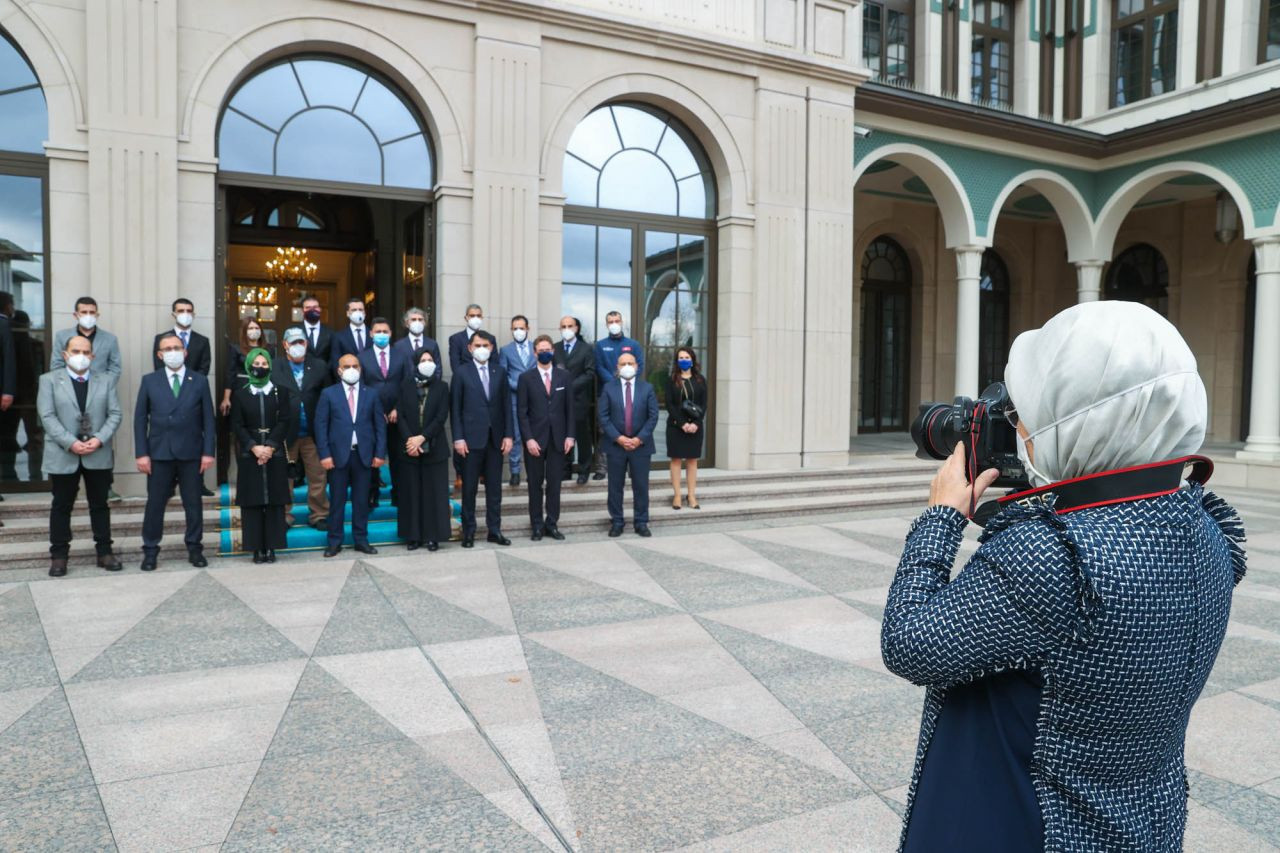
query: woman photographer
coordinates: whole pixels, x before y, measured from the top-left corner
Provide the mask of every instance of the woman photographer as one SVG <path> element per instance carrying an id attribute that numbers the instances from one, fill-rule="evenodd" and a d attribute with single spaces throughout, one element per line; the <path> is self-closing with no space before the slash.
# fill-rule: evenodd
<path id="1" fill-rule="evenodd" d="M 1012 502 L 987 523 L 979 549 L 954 578 L 950 573 L 973 500 L 995 480 L 995 471 L 985 471 L 968 484 L 960 445 L 933 480 L 928 509 L 912 524 L 886 606 L 881 637 L 884 662 L 892 672 L 928 688 L 902 838 L 905 851 L 1174 851 L 1181 850 L 1188 794 L 1182 752 L 1189 714 L 1213 665 L 1227 625 L 1233 587 L 1244 576 L 1243 528 L 1236 511 L 1197 483 L 1188 481 L 1171 493 L 1057 512 L 1056 500 Z M 1035 486 L 1183 457 L 1199 449 L 1207 426 L 1206 394 L 1192 354 L 1173 325 L 1141 304 L 1113 301 L 1076 305 L 1014 341 L 1005 375 L 1023 458 Z"/>
<path id="2" fill-rule="evenodd" d="M 702 454 L 707 397 L 707 384 L 700 371 L 696 355 L 691 348 L 681 347 L 676 350 L 674 363 L 665 388 L 665 402 L 668 413 L 666 441 L 673 495 L 672 508 L 678 510 L 682 507 L 680 482 L 682 462 L 687 472 L 687 504 L 692 509 L 700 509 L 696 495 L 698 460 Z"/>
<path id="3" fill-rule="evenodd" d="M 448 541 L 451 533 L 451 508 L 449 498 L 448 463 L 452 452 L 444 434 L 449 410 L 449 387 L 442 377 L 430 351 L 424 349 L 419 351 L 413 371 L 404 378 L 397 407 L 399 434 L 406 454 L 398 515 L 398 534 L 412 551 L 425 544 L 429 551 L 437 551 L 439 541 Z"/>

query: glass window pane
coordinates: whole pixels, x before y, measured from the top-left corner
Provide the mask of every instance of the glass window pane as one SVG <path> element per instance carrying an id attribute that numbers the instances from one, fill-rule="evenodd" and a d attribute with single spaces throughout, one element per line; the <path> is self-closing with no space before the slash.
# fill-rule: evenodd
<path id="1" fill-rule="evenodd" d="M 345 110 L 351 110 L 368 76 L 365 72 L 341 63 L 324 60 L 300 60 L 292 63 L 300 79 L 308 101 L 311 106 L 324 105 L 335 106 Z"/>
<path id="2" fill-rule="evenodd" d="M 1117 17 L 1122 18 L 1142 10 L 1144 5 L 1143 0 L 1117 0 L 1116 11 Z"/>
<path id="3" fill-rule="evenodd" d="M 43 251 L 43 210 L 42 183 L 41 178 L 9 175 L 0 175 L 0 258 L 7 260 L 24 260 Z M 6 290 L 4 283 L 0 281 L 0 290 Z"/>
<path id="4" fill-rule="evenodd" d="M 562 282 L 592 284 L 595 279 L 595 226 L 572 223 L 564 223 L 562 235 Z"/>
<path id="5" fill-rule="evenodd" d="M 0 34 L 0 91 L 7 90 L 24 86 L 38 84 L 38 79 L 24 57 L 20 53 L 15 46 Z"/>
<path id="6" fill-rule="evenodd" d="M 990 19 L 989 22 L 990 26 L 1002 29 L 1009 29 L 1011 26 L 1011 16 L 1007 4 L 998 0 L 993 0 L 989 8 Z"/>
<path id="7" fill-rule="evenodd" d="M 600 207 L 647 212 L 665 215 L 676 215 L 678 210 L 676 184 L 668 167 L 653 154 L 637 150 L 626 150 L 612 157 L 601 173 L 599 196 Z M 665 138 L 662 146 L 668 145 Z M 667 140 L 675 135 L 668 134 Z"/>
<path id="8" fill-rule="evenodd" d="M 290 65 L 287 63 L 268 68 L 254 76 L 238 89 L 229 105 L 242 113 L 278 131 L 293 114 L 305 110 L 307 106 Z"/>
<path id="9" fill-rule="evenodd" d="M 616 106 L 611 108 L 625 147 L 642 148 L 649 151 L 655 150 L 665 129 L 665 123 L 647 111 L 629 106 Z"/>
<path id="10" fill-rule="evenodd" d="M 44 153 L 43 144 L 48 134 L 47 108 L 41 88 L 34 88 L 11 93 L 0 97 L 0 150 L 20 151 L 40 154 Z"/>
<path id="11" fill-rule="evenodd" d="M 49 356 L 44 343 L 45 295 L 43 241 L 43 178 L 0 174 L 0 291 L 12 293 L 15 313 L 9 320 L 17 373 L 16 395 L 9 411 L 9 431 L 4 437 L 4 464 L 0 464 L 0 492 L 6 482 L 40 480 L 41 475 L 40 433 L 28 434 L 27 429 L 37 424 L 36 395 L 39 375 L 44 372 Z"/>
<path id="12" fill-rule="evenodd" d="M 577 318 L 581 323 L 580 337 L 586 341 L 594 341 L 596 337 L 596 320 L 597 312 L 595 302 L 595 290 L 594 286 L 563 284 L 562 288 L 561 301 L 561 314 Z"/>
<path id="13" fill-rule="evenodd" d="M 1118 106 L 1130 103 L 1141 98 L 1141 70 L 1143 42 L 1143 25 L 1140 23 L 1120 29 L 1116 35 L 1115 50 L 1115 78 L 1113 82 L 1115 103 Z"/>
<path id="14" fill-rule="evenodd" d="M 568 143 L 567 150 L 586 162 L 598 168 L 602 167 L 606 161 L 622 147 L 609 110 L 604 107 L 591 112 L 575 129 Z"/>
<path id="15" fill-rule="evenodd" d="M 690 148 L 673 128 L 665 134 L 657 153 L 668 166 L 678 180 L 700 172 L 702 169 Z"/>
<path id="16" fill-rule="evenodd" d="M 713 201 L 708 198 L 708 186 L 703 175 L 696 175 L 684 179 L 678 182 L 679 192 L 679 215 L 689 217 L 708 218 L 712 215 Z"/>
<path id="17" fill-rule="evenodd" d="M 398 95 L 376 80 L 370 79 L 359 98 L 354 111 L 359 117 L 369 124 L 378 140 L 384 143 L 417 133 L 420 129 L 418 121 Z"/>
<path id="18" fill-rule="evenodd" d="M 647 231 L 644 236 L 645 261 L 643 303 L 645 319 L 643 345 L 656 355 L 662 353 L 669 367 L 669 352 L 676 342 L 677 289 L 680 282 L 678 263 L 678 235 L 665 232 Z"/>
<path id="19" fill-rule="evenodd" d="M 564 187 L 567 204 L 597 207 L 597 187 L 599 175 L 599 171 L 573 156 L 566 155 L 564 159 Z"/>
<path id="20" fill-rule="evenodd" d="M 883 74 L 884 70 L 881 65 L 881 47 L 882 41 L 881 24 L 883 7 L 875 3 L 868 2 L 864 4 L 863 21 L 863 58 L 865 63 L 872 72 L 878 74 Z"/>
<path id="21" fill-rule="evenodd" d="M 322 180 L 378 184 L 382 182 L 381 154 L 378 144 L 367 128 L 349 114 L 331 108 L 312 109 L 291 121 L 278 136 L 276 174 Z"/>
<path id="22" fill-rule="evenodd" d="M 630 287 L 632 282 L 631 264 L 632 256 L 632 233 L 630 229 L 605 227 L 600 227 L 598 231 L 599 247 L 599 262 L 598 283 L 606 285 L 617 285 Z"/>
<path id="23" fill-rule="evenodd" d="M 888 14 L 888 23 L 885 46 L 884 77 L 892 83 L 909 83 L 911 75 L 910 62 L 910 17 L 907 13 L 890 10 Z"/>
<path id="24" fill-rule="evenodd" d="M 1263 61 L 1271 61 L 1280 58 L 1280 0 L 1265 0 L 1267 12 L 1265 27 L 1265 45 Z"/>
<path id="25" fill-rule="evenodd" d="M 431 179 L 431 163 L 429 151 L 424 138 L 420 133 L 409 138 L 382 147 L 385 160 L 385 172 L 384 183 L 389 186 L 396 186 L 429 189 Z"/>
<path id="26" fill-rule="evenodd" d="M 1155 95 L 1174 90 L 1176 85 L 1177 27 L 1177 12 L 1173 11 L 1156 17 L 1153 21 L 1152 36 L 1152 65 L 1150 77 L 1150 94 Z"/>
<path id="27" fill-rule="evenodd" d="M 250 121 L 232 110 L 224 111 L 219 134 L 218 148 L 219 166 L 220 170 L 273 174 L 273 148 L 277 137 L 271 131 Z"/>

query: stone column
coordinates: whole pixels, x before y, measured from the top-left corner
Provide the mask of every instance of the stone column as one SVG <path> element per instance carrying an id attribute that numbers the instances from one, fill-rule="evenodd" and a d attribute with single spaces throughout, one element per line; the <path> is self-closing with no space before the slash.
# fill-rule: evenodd
<path id="1" fill-rule="evenodd" d="M 963 246 L 955 249 L 957 278 L 955 383 L 955 394 L 976 397 L 979 391 L 979 364 L 980 268 L 983 251 L 981 247 Z"/>
<path id="2" fill-rule="evenodd" d="M 1106 262 L 1099 260 L 1088 260 L 1075 263 L 1077 274 L 1077 303 L 1093 302 L 1101 300 L 1101 276 L 1103 267 Z"/>
<path id="3" fill-rule="evenodd" d="M 1248 438 L 1244 449 L 1239 455 L 1246 458 L 1280 460 L 1280 337 L 1275 333 L 1280 326 L 1280 236 L 1255 240 L 1256 268 L 1256 299 L 1253 320 L 1254 326 L 1250 419 Z"/>

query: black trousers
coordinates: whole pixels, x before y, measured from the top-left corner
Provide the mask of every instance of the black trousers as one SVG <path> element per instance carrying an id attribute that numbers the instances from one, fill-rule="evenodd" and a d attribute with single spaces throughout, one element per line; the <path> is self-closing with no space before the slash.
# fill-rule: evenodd
<path id="1" fill-rule="evenodd" d="M 561 448 L 549 446 L 544 448 L 539 456 L 533 456 L 526 448 L 523 455 L 528 477 L 530 523 L 535 531 L 544 526 L 543 497 L 544 480 L 546 485 L 545 512 L 545 526 L 556 527 L 560 510 L 561 485 L 566 463 L 566 457 Z"/>
<path id="2" fill-rule="evenodd" d="M 576 412 L 575 423 L 575 432 L 578 437 L 575 444 L 575 450 L 579 473 L 588 472 L 592 464 L 595 429 L 594 418 L 588 405 L 586 412 Z M 566 465 L 570 470 L 573 465 Z"/>
<path id="3" fill-rule="evenodd" d="M 328 472 L 330 508 L 327 536 L 329 547 L 341 545 L 344 538 L 345 510 L 349 492 L 352 511 L 352 533 L 354 542 L 358 544 L 368 543 L 368 520 L 370 512 L 368 498 L 373 469 L 364 465 L 354 448 L 346 465 L 336 466 Z"/>
<path id="4" fill-rule="evenodd" d="M 649 521 L 649 479 L 651 455 L 647 450 L 626 451 L 615 444 L 605 445 L 604 455 L 607 463 L 608 487 L 607 505 L 612 524 L 619 527 L 624 523 L 623 506 L 624 484 L 628 472 L 631 478 L 633 502 L 633 525 L 647 525 Z"/>
<path id="5" fill-rule="evenodd" d="M 142 536 L 144 553 L 152 554 L 158 551 L 163 532 L 165 511 L 176 481 L 185 513 L 186 523 L 184 541 L 189 552 L 202 552 L 203 517 L 202 478 L 199 470 L 200 460 L 157 460 L 152 458 L 152 472 L 147 481 L 147 500 L 144 513 Z"/>
<path id="6" fill-rule="evenodd" d="M 71 520 L 74 503 L 78 495 L 80 482 L 83 477 L 96 553 L 100 556 L 110 554 L 112 550 L 110 511 L 107 501 L 108 492 L 113 481 L 112 469 L 87 469 L 81 463 L 76 474 L 50 474 L 52 497 L 50 517 L 50 555 L 55 558 L 67 558 L 72 539 Z"/>
<path id="7" fill-rule="evenodd" d="M 499 533 L 501 528 L 502 473 L 503 457 L 500 447 L 487 444 L 481 447 L 470 447 L 464 461 L 462 473 L 461 532 L 464 538 L 473 537 L 477 526 L 475 510 L 480 478 L 485 477 L 485 488 L 486 528 L 489 533 Z"/>

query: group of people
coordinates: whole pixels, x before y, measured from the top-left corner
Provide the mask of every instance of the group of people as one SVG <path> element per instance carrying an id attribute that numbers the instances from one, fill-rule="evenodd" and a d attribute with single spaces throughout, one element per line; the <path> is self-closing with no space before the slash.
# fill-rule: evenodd
<path id="1" fill-rule="evenodd" d="M 177 491 L 186 513 L 185 543 L 190 564 L 203 567 L 203 474 L 214 465 L 217 415 L 227 418 L 237 457 L 235 501 L 241 511 L 242 544 L 258 562 L 271 563 L 285 546 L 295 481 L 307 483 L 307 524 L 326 532 L 326 558 L 342 552 L 348 500 L 355 551 L 373 555 L 367 524 L 387 485 L 396 511 L 398 536 L 412 549 L 437 550 L 451 535 L 449 464 L 461 499 L 461 545 L 473 548 L 478 529 L 476 504 L 482 483 L 485 491 L 485 531 L 488 542 L 510 545 L 502 530 L 503 464 L 509 465 L 511 487 L 527 478 L 531 539 L 565 539 L 559 528 L 561 484 L 575 475 L 582 485 L 594 474 L 593 447 L 598 447 L 608 481 L 609 536 L 622 535 L 624 482 L 631 480 L 634 532 L 649 537 L 649 472 L 660 408 L 655 387 L 642 376 L 644 357 L 640 344 L 623 334 L 621 313 L 607 314 L 608 336 L 592 344 L 580 338 L 581 322 L 569 315 L 561 319 L 559 341 L 545 334 L 532 338 L 526 316 L 511 319 L 511 340 L 500 348 L 478 305 L 467 306 L 464 328 L 447 339 L 450 375 L 446 381 L 440 345 L 426 334 L 426 312 L 416 307 L 403 313 L 403 336 L 393 341 L 393 324 L 384 317 L 367 318 L 363 301 L 351 299 L 342 328 L 325 326 L 320 302 L 310 296 L 301 303 L 302 323 L 286 330 L 277 353 L 256 318 L 243 320 L 236 340 L 228 342 L 221 400 L 214 407 L 211 341 L 193 330 L 194 304 L 185 298 L 172 302 L 173 327 L 154 336 L 154 371 L 142 379 L 133 416 L 136 469 L 148 476 L 141 570 L 156 569 L 166 506 Z M 90 296 L 75 303 L 76 326 L 56 334 L 49 372 L 40 377 L 37 411 L 51 447 L 41 463 L 52 484 L 50 575 L 65 576 L 71 539 L 71 511 L 83 480 L 100 568 L 115 571 L 123 567 L 112 546 L 109 500 L 114 465 L 113 438 L 123 418 L 116 386 L 121 372 L 118 340 L 98 325 L 98 305 Z M 670 375 L 663 376 L 674 508 L 697 507 L 696 484 L 706 422 L 707 385 L 692 348 L 677 349 Z M 687 469 L 687 493 L 680 493 L 681 468 Z M 0 326 L 0 358 L 4 357 L 4 328 Z"/>

